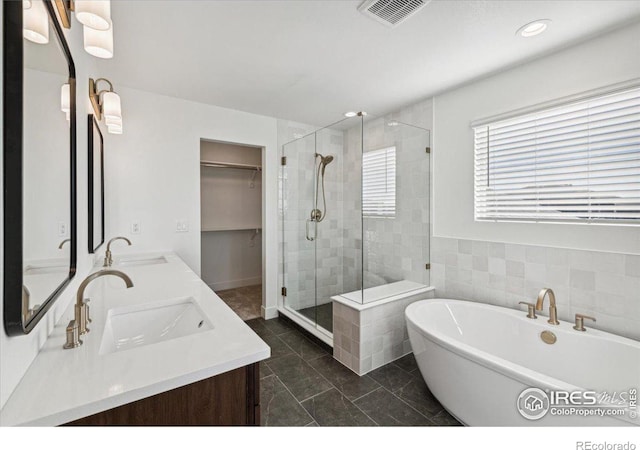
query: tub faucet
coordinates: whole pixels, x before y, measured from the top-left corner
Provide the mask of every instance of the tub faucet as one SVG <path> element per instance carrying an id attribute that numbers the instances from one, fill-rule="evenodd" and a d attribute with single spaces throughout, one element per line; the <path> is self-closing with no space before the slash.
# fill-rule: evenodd
<path id="1" fill-rule="evenodd" d="M 584 319 L 593 320 L 591 321 L 596 322 L 596 319 L 593 317 L 577 313 L 576 315 L 575 313 L 575 324 L 573 328 L 578 331 L 582 331 L 583 332 L 587 330 L 584 326 Z"/>
<path id="2" fill-rule="evenodd" d="M 549 316 L 548 323 L 555 325 L 559 325 L 559 321 L 557 319 L 556 299 L 552 289 L 548 288 L 543 288 L 538 295 L 535 309 L 542 312 L 545 295 L 549 297 Z"/>
<path id="3" fill-rule="evenodd" d="M 78 337 L 91 331 L 87 327 L 87 323 L 91 321 L 89 317 L 89 307 L 88 305 L 89 299 L 84 299 L 84 292 L 89 283 L 98 278 L 103 276 L 112 275 L 117 276 L 124 280 L 127 288 L 133 287 L 133 283 L 129 276 L 122 272 L 117 270 L 106 269 L 91 274 L 84 279 L 78 288 L 75 307 L 74 319 L 70 321 L 66 329 L 67 341 L 63 348 L 68 349 L 75 348 L 82 345 L 82 341 Z"/>
<path id="4" fill-rule="evenodd" d="M 120 237 L 115 237 L 111 239 L 108 241 L 106 250 L 105 255 L 103 267 L 111 267 L 112 263 L 113 263 L 112 254 L 110 248 L 110 246 L 114 241 L 119 240 L 123 240 L 127 242 L 130 247 L 132 245 L 130 240 L 129 239 L 125 237 L 119 236 Z"/>

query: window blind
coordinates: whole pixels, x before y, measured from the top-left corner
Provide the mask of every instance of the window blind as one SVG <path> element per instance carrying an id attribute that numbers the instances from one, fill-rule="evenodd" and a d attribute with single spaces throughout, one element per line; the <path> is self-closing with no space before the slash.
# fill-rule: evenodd
<path id="1" fill-rule="evenodd" d="M 363 169 L 362 167 L 363 183 L 362 197 L 363 203 L 363 215 L 369 217 L 395 217 L 396 205 L 396 147 L 386 148 L 363 153 Z"/>
<path id="2" fill-rule="evenodd" d="M 640 87 L 624 91 L 600 96 L 496 122 L 474 127 L 475 167 L 475 220 L 521 220 L 640 224 Z"/>

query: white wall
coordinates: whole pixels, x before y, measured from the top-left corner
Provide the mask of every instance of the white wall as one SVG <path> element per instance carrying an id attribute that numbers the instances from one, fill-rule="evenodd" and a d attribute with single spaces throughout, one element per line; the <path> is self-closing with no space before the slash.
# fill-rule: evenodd
<path id="1" fill-rule="evenodd" d="M 236 230 L 230 231 L 202 232 L 202 251 L 201 278 L 212 290 L 216 291 L 260 284 L 262 283 L 262 235 L 259 231 L 256 235 L 256 230 Z"/>
<path id="2" fill-rule="evenodd" d="M 435 107 L 433 169 L 433 236 L 553 246 L 557 247 L 640 254 L 640 227 L 527 223 L 500 223 L 474 222 L 473 209 L 473 135 L 470 125 L 472 121 L 616 83 L 640 77 L 640 24 L 636 24 L 542 58 L 438 96 L 434 100 Z"/>
<path id="3" fill-rule="evenodd" d="M 195 272 L 200 273 L 200 214 L 199 169 L 200 138 L 264 147 L 263 160 L 265 183 L 263 199 L 266 205 L 262 223 L 264 238 L 262 242 L 265 313 L 268 318 L 277 316 L 277 173 L 278 167 L 276 119 L 177 99 L 122 87 L 123 80 L 112 79 L 114 86 L 121 97 L 124 117 L 124 135 L 105 134 L 105 209 L 107 238 L 118 235 L 128 235 L 135 245 L 125 249 L 117 242 L 113 249 L 115 254 L 157 250 L 175 250 Z M 93 267 L 94 255 L 88 255 L 87 248 L 87 115 L 92 111 L 87 95 L 89 77 L 97 78 L 106 74 L 96 72 L 94 59 L 83 50 L 82 28 L 75 20 L 71 29 L 65 32 L 76 65 L 77 79 L 77 170 L 78 271 L 76 276 L 51 309 L 30 334 L 11 338 L 0 331 L 0 408 L 5 403 L 72 300 L 79 284 Z M 175 233 L 175 219 L 188 220 L 190 227 L 189 233 Z M 130 226 L 133 219 L 141 220 L 142 233 L 131 236 Z"/>
<path id="4" fill-rule="evenodd" d="M 265 205 L 262 221 L 263 237 L 262 241 L 264 296 L 267 318 L 277 315 L 277 177 L 278 163 L 276 119 L 183 100 L 122 87 L 125 80 L 112 80 L 121 97 L 124 120 L 124 135 L 105 135 L 106 218 L 108 222 L 108 236 L 127 235 L 134 244 L 130 247 L 118 245 L 113 248 L 115 254 L 162 250 L 175 251 L 196 273 L 201 274 L 200 175 L 200 139 L 242 144 L 264 148 L 262 165 L 264 169 L 263 201 Z M 176 233 L 176 220 L 187 220 L 190 230 L 185 233 Z M 131 223 L 134 219 L 141 223 L 141 234 L 131 234 Z"/>
<path id="5" fill-rule="evenodd" d="M 78 251 L 77 274 L 46 315 L 28 335 L 9 338 L 4 331 L 0 332 L 0 408 L 4 405 L 42 346 L 71 301 L 79 284 L 92 267 L 92 256 L 87 253 L 87 127 L 87 114 L 92 111 L 87 97 L 89 76 L 95 76 L 95 62 L 82 48 L 82 27 L 74 22 L 74 28 L 65 32 L 76 66 L 77 82 L 77 197 Z M 5 255 L 0 255 L 0 284 L 4 273 L 2 263 Z M 3 308 L 0 308 L 0 323 L 3 323 Z M 0 232 L 2 232 L 2 221 L 0 216 Z M 2 181 L 2 171 L 0 171 L 0 184 Z M 2 297 L 1 304 L 6 300 Z M 0 85 L 0 99 L 2 93 Z M 55 38 L 51 33 L 50 38 Z"/>

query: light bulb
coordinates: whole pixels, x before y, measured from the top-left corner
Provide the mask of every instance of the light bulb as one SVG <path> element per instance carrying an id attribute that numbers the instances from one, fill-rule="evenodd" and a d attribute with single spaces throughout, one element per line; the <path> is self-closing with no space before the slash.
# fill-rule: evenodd
<path id="1" fill-rule="evenodd" d="M 104 59 L 108 59 L 113 57 L 113 26 L 104 31 L 99 31 L 84 25 L 84 49 L 90 54 L 96 57 Z"/>
<path id="2" fill-rule="evenodd" d="M 61 110 L 66 113 L 70 113 L 70 85 L 68 84 L 63 84 L 61 88 Z"/>
<path id="3" fill-rule="evenodd" d="M 518 30 L 516 33 L 523 37 L 531 37 L 536 36 L 544 32 L 548 27 L 552 20 L 546 19 L 540 19 L 526 24 L 520 28 Z"/>
<path id="4" fill-rule="evenodd" d="M 123 134 L 123 126 L 111 125 L 106 127 L 108 128 L 107 129 L 110 134 Z"/>
<path id="5" fill-rule="evenodd" d="M 103 114 L 106 119 L 122 119 L 121 104 L 119 95 L 114 92 L 105 92 L 103 95 Z"/>
<path id="6" fill-rule="evenodd" d="M 85 26 L 95 30 L 102 31 L 110 29 L 112 25 L 111 20 L 110 1 L 106 0 L 75 0 L 75 15 L 79 22 Z"/>
<path id="7" fill-rule="evenodd" d="M 121 117 L 116 117 L 110 116 L 112 117 L 105 117 L 105 122 L 107 126 L 113 126 L 122 127 L 123 122 Z"/>
<path id="8" fill-rule="evenodd" d="M 38 44 L 45 44 L 49 42 L 49 17 L 42 0 L 33 0 L 29 9 L 23 9 L 23 34 L 24 38 Z"/>

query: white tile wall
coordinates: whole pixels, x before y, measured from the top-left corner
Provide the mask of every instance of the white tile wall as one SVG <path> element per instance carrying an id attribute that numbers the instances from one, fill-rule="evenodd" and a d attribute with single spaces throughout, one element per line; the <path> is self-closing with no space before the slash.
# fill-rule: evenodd
<path id="1" fill-rule="evenodd" d="M 519 301 L 533 302 L 541 288 L 548 287 L 553 289 L 556 295 L 559 316 L 561 320 L 573 322 L 576 312 L 596 316 L 597 322 L 588 326 L 632 338 L 640 340 L 640 255 L 584 251 L 538 246 L 522 245 L 432 237 L 431 269 L 431 283 L 436 289 L 436 297 L 465 299 L 520 309 Z"/>
<path id="2" fill-rule="evenodd" d="M 334 358 L 359 375 L 363 375 L 411 352 L 411 347 L 408 335 L 404 313 L 407 306 L 416 301 L 433 297 L 435 292 L 431 291 L 403 299 L 365 309 L 360 311 L 338 302 L 333 301 L 333 333 L 334 345 L 333 350 Z"/>
<path id="3" fill-rule="evenodd" d="M 397 216 L 393 219 L 361 219 L 361 192 L 362 130 L 357 118 L 352 121 L 353 126 L 345 130 L 325 129 L 312 136 L 289 143 L 293 140 L 313 132 L 316 127 L 284 120 L 278 120 L 278 140 L 281 151 L 287 158 L 287 166 L 280 171 L 280 216 L 284 210 L 284 221 L 280 220 L 280 277 L 289 292 L 284 302 L 295 309 L 313 306 L 317 295 L 319 304 L 326 303 L 333 295 L 362 289 L 364 255 L 364 288 L 405 279 L 429 285 L 429 273 L 424 266 L 429 260 L 429 182 L 430 160 L 424 149 L 430 142 L 430 134 L 408 126 L 388 127 L 387 123 L 392 120 L 414 124 L 429 130 L 432 123 L 432 101 L 427 100 L 405 108 L 398 112 L 366 123 L 364 133 L 364 149 L 371 150 L 396 144 L 397 152 Z M 313 155 L 316 150 L 323 154 L 332 154 L 336 158 L 326 169 L 327 219 L 318 225 L 319 235 L 315 246 L 305 239 L 305 228 L 313 203 Z"/>

